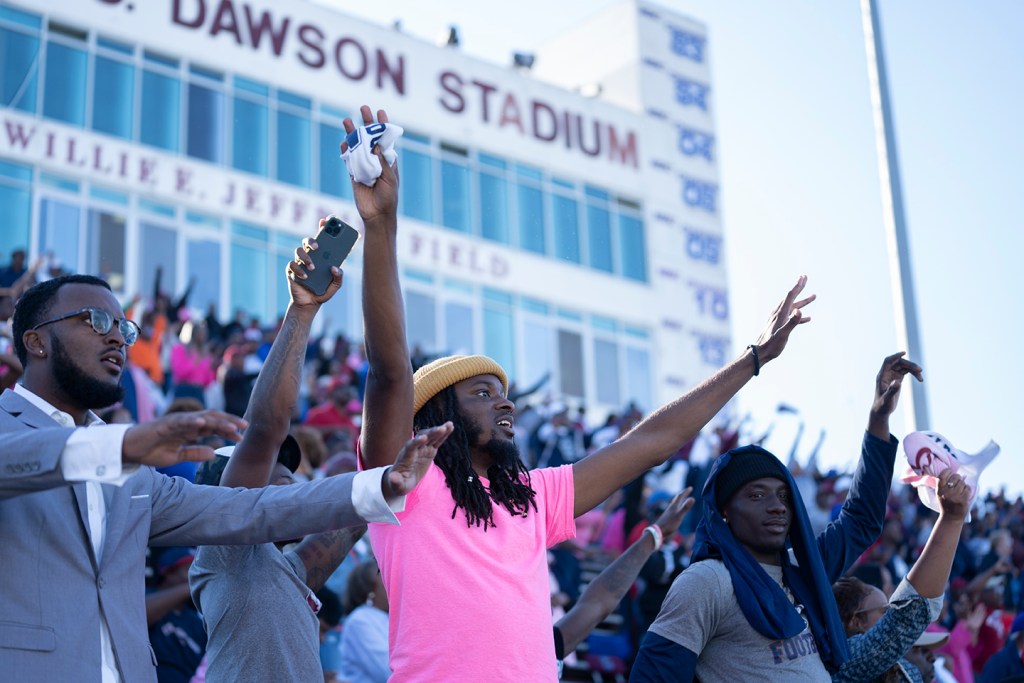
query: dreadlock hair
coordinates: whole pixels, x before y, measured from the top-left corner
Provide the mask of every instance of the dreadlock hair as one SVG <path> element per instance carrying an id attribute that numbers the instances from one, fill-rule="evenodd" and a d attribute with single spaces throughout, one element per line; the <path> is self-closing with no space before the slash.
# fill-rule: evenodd
<path id="1" fill-rule="evenodd" d="M 495 463 L 488 468 L 487 477 L 491 485 L 488 492 L 472 468 L 469 439 L 470 431 L 460 412 L 454 387 L 449 385 L 424 405 L 414 417 L 414 429 L 418 431 L 450 421 L 455 428 L 439 449 L 434 461 L 442 471 L 455 502 L 452 513 L 453 520 L 459 508 L 463 509 L 468 527 L 483 525 L 484 529 L 495 526 L 492 501 L 506 508 L 512 515 L 525 517 L 530 507 L 537 511 L 535 492 L 530 485 L 530 474 L 518 456 L 513 464 Z"/>

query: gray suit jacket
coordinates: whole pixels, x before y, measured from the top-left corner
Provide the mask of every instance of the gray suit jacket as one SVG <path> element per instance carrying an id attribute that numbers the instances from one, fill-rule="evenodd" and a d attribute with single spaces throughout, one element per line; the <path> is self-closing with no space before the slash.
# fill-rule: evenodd
<path id="1" fill-rule="evenodd" d="M 147 545 L 255 544 L 292 539 L 312 533 L 365 523 L 352 508 L 352 475 L 343 475 L 305 484 L 259 489 L 235 489 L 201 486 L 142 467 L 122 486 L 103 485 L 108 516 L 101 558 L 94 557 L 89 535 L 85 484 L 64 481 L 59 458 L 73 429 L 58 426 L 50 417 L 11 390 L 0 395 L 0 625 L 0 679 L 15 681 L 100 681 L 100 614 L 106 617 L 116 660 L 125 683 L 156 680 L 155 659 L 149 644 L 145 612 L 144 559 Z"/>

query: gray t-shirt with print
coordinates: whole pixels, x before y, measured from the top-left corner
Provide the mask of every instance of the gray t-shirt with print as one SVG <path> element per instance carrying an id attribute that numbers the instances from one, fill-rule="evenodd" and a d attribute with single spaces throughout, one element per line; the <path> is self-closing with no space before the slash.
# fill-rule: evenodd
<path id="1" fill-rule="evenodd" d="M 306 573 L 304 563 L 292 552 L 281 552 L 273 543 L 253 546 L 201 546 L 188 574 L 193 600 L 202 614 L 208 635 L 206 682 L 211 683 L 226 681 L 279 681 L 320 683 L 324 681 L 319 655 L 319 623 L 309 599 L 311 592 L 305 583 Z"/>
<path id="2" fill-rule="evenodd" d="M 722 560 L 710 559 L 694 563 L 676 578 L 665 600 L 660 614 L 649 630 L 682 646 L 698 655 L 696 675 L 704 683 L 734 683 L 738 681 L 801 682 L 828 682 L 832 679 L 819 656 L 813 636 L 808 628 L 795 637 L 783 640 L 766 638 L 751 627 L 736 600 L 730 575 Z M 780 566 L 760 565 L 771 576 L 782 586 L 782 570 Z"/>

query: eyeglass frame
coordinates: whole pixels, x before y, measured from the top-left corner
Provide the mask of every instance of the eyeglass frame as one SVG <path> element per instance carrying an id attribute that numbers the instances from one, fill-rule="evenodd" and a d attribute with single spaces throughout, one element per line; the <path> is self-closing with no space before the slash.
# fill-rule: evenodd
<path id="1" fill-rule="evenodd" d="M 89 322 L 90 326 L 96 334 L 103 335 L 108 334 L 116 324 L 126 346 L 133 346 L 141 333 L 141 328 L 133 321 L 126 318 L 116 318 L 106 309 L 91 306 L 39 323 L 29 330 L 34 331 L 46 325 L 80 316 L 85 313 L 89 313 Z M 104 331 L 99 331 L 94 323 L 95 316 L 99 314 L 108 316 L 111 321 L 110 326 Z M 126 324 L 135 330 L 134 338 L 129 342 L 128 337 L 122 324 Z"/>

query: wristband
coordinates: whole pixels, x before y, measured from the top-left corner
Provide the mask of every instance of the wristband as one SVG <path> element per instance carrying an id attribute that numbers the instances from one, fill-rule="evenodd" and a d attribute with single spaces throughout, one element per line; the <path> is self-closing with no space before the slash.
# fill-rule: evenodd
<path id="1" fill-rule="evenodd" d="M 758 353 L 758 349 L 756 345 L 750 345 L 747 347 L 751 350 L 753 358 L 754 363 L 754 367 L 753 376 L 759 376 L 760 364 Z"/>
<path id="2" fill-rule="evenodd" d="M 663 546 L 663 535 L 661 529 L 656 525 L 653 524 L 648 526 L 644 530 L 644 532 L 649 532 L 653 538 L 655 546 L 654 550 L 657 551 Z"/>

